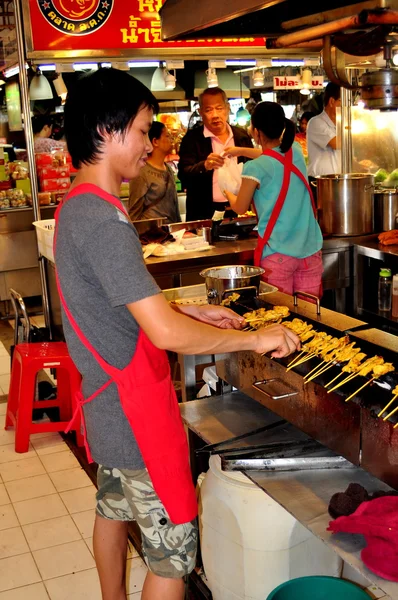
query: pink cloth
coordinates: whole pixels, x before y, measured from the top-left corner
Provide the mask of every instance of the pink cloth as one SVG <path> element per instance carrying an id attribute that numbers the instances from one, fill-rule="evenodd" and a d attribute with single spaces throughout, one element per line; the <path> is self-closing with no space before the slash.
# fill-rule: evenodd
<path id="1" fill-rule="evenodd" d="M 231 146 L 234 146 L 234 140 L 233 133 L 231 128 L 228 123 L 227 125 L 229 136 L 225 143 L 224 143 L 216 136 L 205 126 L 203 134 L 205 138 L 211 137 L 212 147 L 212 152 L 217 154 L 221 154 L 225 149 Z M 226 199 L 223 194 L 218 184 L 218 170 L 214 168 L 213 173 L 213 202 L 221 202 L 225 203 Z M 237 161 L 237 158 L 234 159 Z"/>
<path id="2" fill-rule="evenodd" d="M 292 257 L 277 253 L 268 256 L 261 261 L 261 266 L 265 272 L 262 278 L 270 284 L 278 287 L 279 291 L 292 295 L 297 291 L 303 291 L 321 297 L 322 293 L 322 285 L 321 283 L 323 270 L 322 257 L 321 251 L 302 259 Z"/>

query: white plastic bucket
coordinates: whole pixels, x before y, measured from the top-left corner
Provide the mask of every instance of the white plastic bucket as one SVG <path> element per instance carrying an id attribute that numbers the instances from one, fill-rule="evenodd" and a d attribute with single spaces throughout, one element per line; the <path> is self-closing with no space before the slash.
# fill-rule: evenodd
<path id="1" fill-rule="evenodd" d="M 221 471 L 221 462 L 219 456 L 211 456 L 209 469 L 200 488 L 200 516 L 201 550 L 206 577 L 214 600 L 264 600 L 273 589 L 287 580 L 308 575 L 327 575 L 339 577 L 342 569 L 342 560 L 320 540 L 314 536 L 292 516 L 263 491 L 241 474 Z"/>

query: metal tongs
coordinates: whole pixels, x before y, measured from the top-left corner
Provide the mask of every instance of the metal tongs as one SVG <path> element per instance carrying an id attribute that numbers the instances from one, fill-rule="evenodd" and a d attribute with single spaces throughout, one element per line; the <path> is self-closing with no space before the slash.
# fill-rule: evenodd
<path id="1" fill-rule="evenodd" d="M 260 444 L 243 447 L 224 448 L 225 445 L 229 445 L 233 443 L 264 432 L 277 429 L 289 423 L 285 420 L 279 420 L 275 422 L 252 431 L 223 441 L 218 443 L 207 445 L 195 451 L 197 454 L 202 453 L 216 454 L 223 455 L 231 453 L 237 454 L 238 453 L 243 453 L 252 452 L 272 446 L 281 445 L 281 442 L 270 444 Z M 287 443 L 283 443 L 284 446 Z"/>

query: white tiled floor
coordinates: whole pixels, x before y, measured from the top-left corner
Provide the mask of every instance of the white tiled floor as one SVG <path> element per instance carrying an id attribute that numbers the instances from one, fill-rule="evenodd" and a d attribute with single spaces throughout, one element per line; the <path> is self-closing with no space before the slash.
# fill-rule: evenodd
<path id="1" fill-rule="evenodd" d="M 17 455 L 14 450 L 14 432 L 3 430 L 6 406 L 3 402 L 0 406 L 0 600 L 100 600 L 101 596 L 98 578 L 92 551 L 92 533 L 94 520 L 95 488 L 91 481 L 58 433 L 37 434 L 32 436 L 29 452 Z M 127 562 L 127 578 L 128 599 L 140 600 L 147 568 L 134 549 L 130 549 Z M 7 351 L 0 342 L 0 394 L 8 392 L 10 363 Z"/>

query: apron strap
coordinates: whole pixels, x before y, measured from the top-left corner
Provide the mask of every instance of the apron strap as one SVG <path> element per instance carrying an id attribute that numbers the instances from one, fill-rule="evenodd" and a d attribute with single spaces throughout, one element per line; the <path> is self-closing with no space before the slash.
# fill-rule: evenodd
<path id="1" fill-rule="evenodd" d="M 314 200 L 312 188 L 311 187 L 306 176 L 299 170 L 297 166 L 292 163 L 291 168 L 292 172 L 303 182 L 309 193 L 314 214 L 315 218 L 317 216 L 317 212 L 316 205 Z M 262 153 L 271 156 L 283 164 L 285 164 L 284 157 L 279 153 L 272 150 L 268 150 Z"/>
<path id="2" fill-rule="evenodd" d="M 255 253 L 254 259 L 256 267 L 260 265 L 261 260 L 264 248 L 271 236 L 284 204 L 288 192 L 292 170 L 292 161 L 293 153 L 291 148 L 284 156 L 282 156 L 274 150 L 267 150 L 263 152 L 263 155 L 267 155 L 277 159 L 284 164 L 283 180 L 281 189 L 268 222 L 263 236 L 259 238 Z"/>
<path id="3" fill-rule="evenodd" d="M 279 161 L 284 167 L 282 186 L 280 192 L 273 209 L 263 236 L 258 236 L 258 243 L 254 255 L 254 262 L 255 266 L 259 266 L 262 258 L 263 251 L 271 236 L 282 209 L 285 202 L 290 184 L 291 174 L 294 173 L 304 184 L 309 194 L 315 218 L 317 214 L 317 211 L 313 196 L 312 190 L 305 175 L 299 170 L 297 166 L 293 164 L 293 151 L 291 147 L 287 153 L 283 155 L 269 148 L 263 152 L 263 155 L 269 156 Z"/>
<path id="4" fill-rule="evenodd" d="M 84 334 L 71 313 L 64 297 L 61 287 L 57 271 L 56 269 L 56 281 L 61 303 L 67 317 L 75 333 L 80 341 L 85 347 L 94 357 L 103 370 L 112 378 L 107 384 L 108 386 L 120 370 L 110 365 L 104 360 Z M 55 215 L 56 224 L 58 221 L 60 213 L 62 208 L 68 200 L 80 194 L 91 193 L 101 197 L 105 201 L 113 205 L 128 216 L 127 212 L 120 200 L 93 184 L 81 184 L 72 189 L 67 195 L 57 209 Z M 56 228 L 54 238 L 54 256 L 56 255 L 57 227 Z"/>

